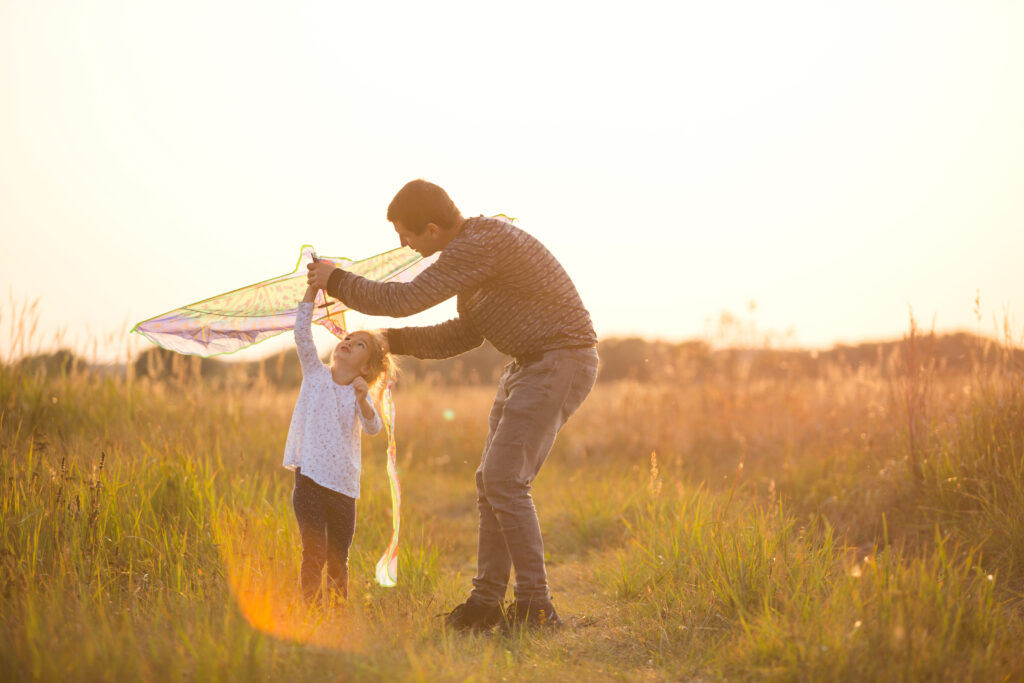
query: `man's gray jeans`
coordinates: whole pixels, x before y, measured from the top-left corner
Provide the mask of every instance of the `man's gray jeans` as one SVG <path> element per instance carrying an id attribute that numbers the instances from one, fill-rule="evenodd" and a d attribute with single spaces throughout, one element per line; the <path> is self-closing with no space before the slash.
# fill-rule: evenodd
<path id="1" fill-rule="evenodd" d="M 558 431 L 583 402 L 595 384 L 598 368 L 598 356 L 595 348 L 550 350 L 537 360 L 523 364 L 514 361 L 507 365 L 501 378 L 490 416 L 489 432 L 476 478 L 479 511 L 478 570 L 470 600 L 489 605 L 503 602 L 508 585 L 511 567 L 515 566 L 515 598 L 521 602 L 550 600 L 545 570 L 543 544 L 539 522 L 530 492 L 531 484 L 545 461 Z"/>

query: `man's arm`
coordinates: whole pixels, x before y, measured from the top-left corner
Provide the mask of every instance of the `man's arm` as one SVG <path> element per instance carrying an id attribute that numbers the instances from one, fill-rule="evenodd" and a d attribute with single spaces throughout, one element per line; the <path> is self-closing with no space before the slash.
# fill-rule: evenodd
<path id="1" fill-rule="evenodd" d="M 417 327 L 392 328 L 385 331 L 391 354 L 408 355 L 422 359 L 441 359 L 455 356 L 480 346 L 485 339 L 472 326 L 461 318 L 454 318 L 438 325 Z"/>
<path id="2" fill-rule="evenodd" d="M 307 281 L 312 285 L 326 290 L 329 295 L 343 302 L 348 306 L 364 314 L 403 317 L 423 311 L 466 290 L 477 286 L 495 275 L 497 257 L 492 251 L 472 238 L 462 238 L 449 244 L 435 262 L 410 282 L 402 283 L 373 281 L 334 267 L 325 262 L 309 264 Z"/>

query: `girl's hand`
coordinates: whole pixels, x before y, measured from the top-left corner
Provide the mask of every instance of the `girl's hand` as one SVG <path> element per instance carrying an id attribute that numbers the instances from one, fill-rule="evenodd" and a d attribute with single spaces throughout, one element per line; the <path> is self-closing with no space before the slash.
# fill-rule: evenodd
<path id="1" fill-rule="evenodd" d="M 357 401 L 361 402 L 364 401 L 368 393 L 369 386 L 366 380 L 362 376 L 358 376 L 352 380 L 351 385 L 353 387 Z"/>

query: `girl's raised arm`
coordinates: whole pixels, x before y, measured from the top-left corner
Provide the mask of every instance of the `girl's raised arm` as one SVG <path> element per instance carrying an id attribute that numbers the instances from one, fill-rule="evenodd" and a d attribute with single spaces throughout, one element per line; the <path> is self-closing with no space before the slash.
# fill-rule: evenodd
<path id="1" fill-rule="evenodd" d="M 306 291 L 302 300 L 298 307 L 295 324 L 294 335 L 303 375 L 323 365 L 318 356 L 312 335 L 311 328 L 312 318 L 316 295 L 318 290 L 310 285 Z"/>

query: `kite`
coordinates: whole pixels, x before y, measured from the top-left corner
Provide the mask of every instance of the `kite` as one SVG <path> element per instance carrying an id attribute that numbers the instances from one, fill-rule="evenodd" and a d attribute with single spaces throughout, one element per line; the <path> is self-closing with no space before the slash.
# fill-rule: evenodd
<path id="1" fill-rule="evenodd" d="M 206 357 L 232 353 L 294 328 L 297 304 L 306 290 L 307 265 L 318 260 L 329 262 L 357 275 L 376 281 L 408 282 L 436 260 L 436 255 L 425 259 L 406 246 L 358 261 L 343 258 L 323 257 L 318 259 L 312 247 L 304 245 L 297 266 L 292 272 L 176 309 L 136 324 L 132 331 L 140 334 L 159 346 L 178 353 Z M 344 311 L 349 309 L 341 302 L 329 301 L 322 290 L 317 296 L 313 321 L 340 337 L 344 336 Z"/>
<path id="2" fill-rule="evenodd" d="M 233 353 L 294 328 L 297 306 L 307 287 L 307 265 L 316 261 L 325 261 L 368 279 L 384 282 L 408 282 L 434 262 L 437 255 L 424 258 L 409 248 L 403 247 L 358 261 L 342 258 L 318 257 L 311 246 L 303 245 L 297 267 L 292 272 L 172 310 L 139 323 L 132 330 L 161 347 L 178 353 L 206 357 Z M 397 579 L 397 548 L 400 525 L 401 490 L 397 472 L 394 432 L 395 411 L 390 378 L 382 396 L 382 418 L 388 437 L 387 470 L 392 499 L 393 532 L 387 549 L 376 565 L 376 580 L 383 586 L 395 586 Z M 342 302 L 328 299 L 322 289 L 316 296 L 313 320 L 341 339 L 345 336 L 344 312 L 350 308 Z"/>

